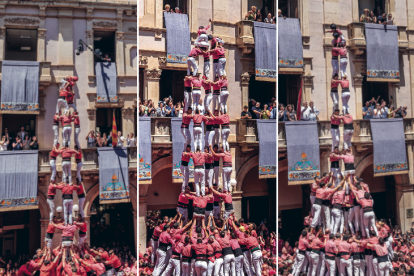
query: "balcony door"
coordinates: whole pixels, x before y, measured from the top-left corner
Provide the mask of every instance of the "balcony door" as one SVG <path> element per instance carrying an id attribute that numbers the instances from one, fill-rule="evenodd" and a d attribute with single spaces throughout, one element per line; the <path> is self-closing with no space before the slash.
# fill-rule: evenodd
<path id="1" fill-rule="evenodd" d="M 298 95 L 300 88 L 301 82 L 300 75 L 289 75 L 281 74 L 278 81 L 279 83 L 279 91 L 278 95 L 279 99 L 279 103 L 283 104 L 285 107 L 289 104 L 295 105 L 294 106 L 295 111 L 296 109 L 298 99 Z"/>

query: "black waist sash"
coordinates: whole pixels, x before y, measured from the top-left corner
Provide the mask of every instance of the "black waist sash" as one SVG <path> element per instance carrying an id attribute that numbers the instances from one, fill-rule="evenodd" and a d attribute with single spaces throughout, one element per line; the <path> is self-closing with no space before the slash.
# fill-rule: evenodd
<path id="1" fill-rule="evenodd" d="M 331 168 L 339 168 L 339 160 L 337 161 L 331 161 Z"/>
<path id="2" fill-rule="evenodd" d="M 366 213 L 374 211 L 373 210 L 373 208 L 371 207 L 363 207 L 363 213 Z"/>
<path id="3" fill-rule="evenodd" d="M 181 160 L 181 165 L 184 166 L 188 166 L 188 161 L 185 161 Z"/>
<path id="4" fill-rule="evenodd" d="M 187 92 L 191 92 L 192 91 L 192 87 L 185 87 L 185 90 L 183 91 Z"/>
<path id="5" fill-rule="evenodd" d="M 212 163 L 205 163 L 205 169 L 207 169 L 205 170 L 214 169 L 214 164 Z"/>
<path id="6" fill-rule="evenodd" d="M 355 170 L 354 163 L 344 163 L 345 167 L 345 171 Z"/>
<path id="7" fill-rule="evenodd" d="M 319 198 L 315 198 L 314 204 L 318 205 L 322 205 L 323 201 L 323 200 Z"/>
<path id="8" fill-rule="evenodd" d="M 353 130 L 354 129 L 353 124 L 354 123 L 349 123 L 351 124 L 344 124 L 344 129 L 346 129 Z"/>
<path id="9" fill-rule="evenodd" d="M 207 203 L 206 210 L 207 211 L 213 211 L 214 208 L 213 203 Z"/>
<path id="10" fill-rule="evenodd" d="M 232 211 L 233 210 L 233 206 L 232 203 L 224 203 L 225 205 L 225 210 L 228 211 Z"/>
<path id="11" fill-rule="evenodd" d="M 222 252 L 223 256 L 230 255 L 230 254 L 234 254 L 232 248 L 230 247 L 225 247 L 227 248 L 222 248 Z"/>
<path id="12" fill-rule="evenodd" d="M 388 262 L 388 255 L 383 255 L 385 256 L 379 256 L 377 257 L 378 263 Z"/>
<path id="13" fill-rule="evenodd" d="M 364 253 L 362 252 L 355 252 L 357 253 L 353 253 L 352 256 L 354 260 L 359 259 L 365 259 Z"/>

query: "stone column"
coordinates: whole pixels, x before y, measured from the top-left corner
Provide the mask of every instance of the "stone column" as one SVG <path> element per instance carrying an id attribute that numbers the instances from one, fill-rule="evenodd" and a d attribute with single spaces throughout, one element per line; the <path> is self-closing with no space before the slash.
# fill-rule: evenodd
<path id="1" fill-rule="evenodd" d="M 399 83 L 388 82 L 389 94 L 390 95 L 392 95 L 394 100 L 393 105 L 397 108 L 402 105 L 402 106 L 406 105 L 400 101 L 398 96 L 399 94 Z"/>
<path id="2" fill-rule="evenodd" d="M 362 111 L 363 105 L 364 107 L 362 91 L 363 78 L 365 78 L 361 75 L 359 74 L 354 76 L 354 82 L 355 96 L 355 100 L 356 108 L 355 106 L 356 114 L 356 119 L 363 119 Z"/>
<path id="3" fill-rule="evenodd" d="M 311 96 L 312 92 L 313 80 L 314 76 L 306 75 L 307 76 L 302 76 L 303 82 L 303 89 L 304 93 L 303 94 L 303 98 L 302 102 L 306 101 L 309 105 L 309 103 L 312 99 Z"/>
<path id="4" fill-rule="evenodd" d="M 326 69 L 326 91 L 327 106 L 326 104 L 327 113 L 326 111 L 327 117 L 325 118 L 320 118 L 320 120 L 324 120 L 323 119 L 327 120 L 329 119 L 333 109 L 333 103 L 330 95 L 331 87 L 331 82 L 333 69 L 331 63 L 332 58 L 332 54 L 331 49 L 332 51 L 332 46 L 329 46 L 325 45 L 325 57 L 326 65 L 325 63 Z"/>
<path id="5" fill-rule="evenodd" d="M 69 9 L 59 9 L 58 14 L 59 15 L 58 19 L 58 23 L 59 39 L 58 37 L 59 45 L 59 52 L 58 59 L 59 65 L 73 65 L 73 52 L 74 54 L 73 47 L 73 10 Z"/>
<path id="6" fill-rule="evenodd" d="M 122 113 L 122 121 L 123 119 L 122 126 L 122 133 L 126 140 L 127 135 L 132 132 L 133 134 L 135 131 L 134 127 L 135 125 L 135 112 L 134 108 L 128 107 L 130 108 L 123 108 L 121 109 Z"/>
<path id="7" fill-rule="evenodd" d="M 88 128 L 89 126 L 89 130 L 95 130 L 96 126 L 96 108 L 89 108 L 91 109 L 87 109 L 89 122 Z"/>
<path id="8" fill-rule="evenodd" d="M 159 83 L 162 70 L 160 69 L 152 68 L 154 69 L 145 69 L 145 76 L 147 80 L 147 87 L 148 99 L 152 99 L 154 103 L 158 103 L 160 91 L 159 90 Z"/>
<path id="9" fill-rule="evenodd" d="M 140 189 L 139 202 L 139 222 L 138 220 L 139 226 L 139 237 L 138 244 L 142 245 L 141 246 L 140 249 L 140 253 L 145 253 L 146 244 L 147 228 L 146 224 L 147 212 L 147 196 L 145 191 L 145 195 L 141 196 L 141 187 L 143 186 L 147 186 L 148 188 L 148 185 L 139 185 Z M 147 187 L 146 190 L 148 189 Z"/>
<path id="10" fill-rule="evenodd" d="M 38 43 L 37 56 L 38 56 L 37 60 L 38 62 L 42 62 L 46 61 L 45 56 L 45 52 L 46 48 L 45 45 L 46 33 L 46 29 L 38 29 Z"/>
<path id="11" fill-rule="evenodd" d="M 5 27 L 0 27 L 0 60 L 4 60 L 5 56 L 5 47 L 6 29 Z"/>
<path id="12" fill-rule="evenodd" d="M 45 244 L 44 240 L 45 240 L 46 233 L 49 222 L 49 220 L 47 219 L 40 219 L 41 233 L 40 239 L 41 241 L 41 248 L 44 248 Z"/>
<path id="13" fill-rule="evenodd" d="M 234 191 L 233 194 L 233 198 L 232 196 L 233 201 L 234 202 L 232 202 L 235 213 L 235 216 L 240 218 L 241 216 L 242 218 L 242 191 Z"/>
<path id="14" fill-rule="evenodd" d="M 242 97 L 242 103 L 241 110 L 243 110 L 243 108 L 245 105 L 250 106 L 248 105 L 249 93 L 249 87 L 250 75 L 248 72 L 244 72 L 246 73 L 241 74 L 241 79 Z"/>
<path id="15" fill-rule="evenodd" d="M 157 28 L 163 28 L 163 12 L 162 12 L 164 7 L 163 6 L 163 0 L 155 0 L 155 3 L 154 7 L 155 11 L 154 16 L 154 27 Z M 148 2 L 153 2 L 154 0 L 152 0 Z"/>
<path id="16" fill-rule="evenodd" d="M 116 33 L 117 37 L 116 46 L 116 52 L 117 76 L 123 78 L 119 78 L 119 83 L 123 83 L 124 82 L 125 70 L 125 63 L 124 44 L 124 32 L 121 32 L 117 31 Z"/>

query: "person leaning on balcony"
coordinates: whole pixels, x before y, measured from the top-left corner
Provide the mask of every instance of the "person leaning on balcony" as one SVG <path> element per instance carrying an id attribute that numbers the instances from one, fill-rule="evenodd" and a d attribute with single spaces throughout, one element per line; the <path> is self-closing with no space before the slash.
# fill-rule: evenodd
<path id="1" fill-rule="evenodd" d="M 279 104 L 278 117 L 280 122 L 281 121 L 286 121 L 288 120 L 286 114 L 285 106 L 283 104 Z"/>
<path id="2" fill-rule="evenodd" d="M 377 18 L 372 10 L 371 10 L 369 15 L 371 19 L 372 23 L 376 24 L 377 22 Z"/>
<path id="3" fill-rule="evenodd" d="M 165 6 L 165 10 L 163 10 L 163 14 L 165 12 L 172 13 L 173 13 L 173 12 L 170 7 L 170 5 L 166 4 Z"/>
<path id="4" fill-rule="evenodd" d="M 270 119 L 270 110 L 268 109 L 268 105 L 266 104 L 265 103 L 261 114 L 261 119 Z"/>
<path id="5" fill-rule="evenodd" d="M 297 121 L 296 114 L 297 113 L 293 110 L 293 106 L 290 104 L 288 104 L 286 108 L 286 116 L 289 121 Z"/>
<path id="6" fill-rule="evenodd" d="M 256 20 L 254 21 L 261 22 L 263 21 L 263 18 L 261 17 L 263 17 L 260 9 L 258 9 L 257 12 L 256 16 Z"/>
<path id="7" fill-rule="evenodd" d="M 15 138 L 15 142 L 13 144 L 13 151 L 18 150 L 22 150 L 23 145 L 22 144 L 21 140 L 18 136 Z"/>
<path id="8" fill-rule="evenodd" d="M 252 107 L 251 111 L 252 109 L 252 111 L 256 116 L 255 120 L 256 119 L 260 119 L 261 111 L 260 106 L 260 102 L 256 102 L 256 105 Z"/>
<path id="9" fill-rule="evenodd" d="M 96 145 L 96 138 L 93 130 L 91 130 L 88 134 L 85 139 L 87 140 L 87 148 L 94 148 Z"/>
<path id="10" fill-rule="evenodd" d="M 310 117 L 309 115 L 310 121 L 316 121 L 317 119 L 318 114 L 319 116 L 319 110 L 314 106 L 314 102 L 312 101 L 311 100 L 309 104 L 310 110 Z"/>
<path id="11" fill-rule="evenodd" d="M 30 149 L 33 150 L 38 150 L 40 146 L 40 144 L 39 144 L 36 136 L 34 136 L 33 135 L 32 140 L 30 144 Z"/>
<path id="12" fill-rule="evenodd" d="M 301 109 L 301 121 L 309 121 L 310 119 L 310 107 L 309 107 L 307 102 L 306 101 L 302 104 Z"/>
<path id="13" fill-rule="evenodd" d="M 166 112 L 165 109 L 164 104 L 161 100 L 161 102 L 159 102 L 159 108 L 158 106 L 156 113 L 158 118 L 159 117 L 165 117 Z"/>
<path id="14" fill-rule="evenodd" d="M 252 6 L 250 11 L 245 15 L 245 20 L 254 21 L 256 20 L 256 16 L 257 8 L 254 6 Z"/>
<path id="15" fill-rule="evenodd" d="M 392 14 L 388 14 L 387 21 L 387 23 L 385 24 L 390 25 L 394 25 L 394 17 L 393 19 Z"/>
<path id="16" fill-rule="evenodd" d="M 273 23 L 273 19 L 271 13 L 268 13 L 267 17 L 264 19 L 264 22 L 267 23 Z"/>
<path id="17" fill-rule="evenodd" d="M 401 106 L 396 110 L 394 112 L 394 118 L 402 118 L 406 117 L 407 114 L 406 109 L 407 111 L 407 106 L 401 107 Z"/>
<path id="18" fill-rule="evenodd" d="M 252 115 L 251 114 L 248 110 L 248 106 L 246 105 L 245 104 L 243 111 L 241 113 L 241 119 L 252 119 Z"/>
<path id="19" fill-rule="evenodd" d="M 3 135 L 2 140 L 0 142 L 0 151 L 7 151 L 7 148 L 9 144 L 9 140 L 7 135 L 7 138 L 6 135 Z"/>
<path id="20" fill-rule="evenodd" d="M 373 23 L 371 22 L 372 20 L 369 15 L 370 11 L 369 9 L 364 9 L 364 13 L 362 14 L 360 18 L 360 22 L 367 23 Z"/>

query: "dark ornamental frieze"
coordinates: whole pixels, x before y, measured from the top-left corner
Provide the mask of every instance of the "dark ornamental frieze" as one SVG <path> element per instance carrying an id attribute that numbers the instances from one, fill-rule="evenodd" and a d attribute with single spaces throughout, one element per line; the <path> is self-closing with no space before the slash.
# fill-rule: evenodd
<path id="1" fill-rule="evenodd" d="M 17 17 L 15 18 L 7 18 L 3 21 L 6 23 L 12 24 L 27 25 L 32 25 L 39 24 L 40 22 L 40 20 L 36 19 L 25 18 L 21 17 Z"/>
<path id="2" fill-rule="evenodd" d="M 93 27 L 109 28 L 113 28 L 117 27 L 118 24 L 117 23 L 102 21 L 95 21 L 97 22 L 93 22 Z"/>

